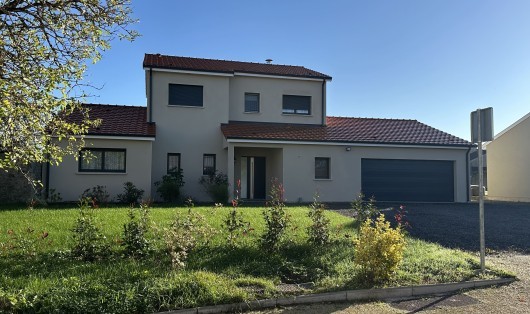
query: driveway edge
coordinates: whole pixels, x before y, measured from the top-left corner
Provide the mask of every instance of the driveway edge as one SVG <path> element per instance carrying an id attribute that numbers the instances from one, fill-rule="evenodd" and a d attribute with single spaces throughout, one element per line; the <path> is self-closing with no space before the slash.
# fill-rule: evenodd
<path id="1" fill-rule="evenodd" d="M 427 285 L 422 285 L 399 287 L 372 289 L 352 290 L 285 297 L 259 300 L 237 303 L 209 306 L 178 310 L 168 311 L 159 313 L 170 314 L 189 314 L 224 313 L 241 312 L 253 310 L 258 310 L 280 306 L 287 306 L 328 302 L 366 301 L 367 300 L 384 300 L 436 295 L 445 295 L 464 290 L 508 284 L 516 280 L 515 278 L 498 278 L 500 279 L 469 281 L 455 283 L 450 283 Z"/>

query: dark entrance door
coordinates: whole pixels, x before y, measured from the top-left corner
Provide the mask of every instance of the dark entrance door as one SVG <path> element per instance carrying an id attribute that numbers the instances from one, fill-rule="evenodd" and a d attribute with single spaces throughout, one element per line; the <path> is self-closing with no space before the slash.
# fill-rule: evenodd
<path id="1" fill-rule="evenodd" d="M 246 186 L 246 197 L 249 199 L 266 199 L 266 157 L 242 157 L 245 158 L 246 170 L 246 182 L 244 183 Z"/>
<path id="2" fill-rule="evenodd" d="M 266 161 L 265 157 L 254 157 L 254 199 L 266 199 Z"/>
<path id="3" fill-rule="evenodd" d="M 454 161 L 420 160 L 376 159 L 361 159 L 361 184 L 362 192 L 368 197 L 374 196 L 377 201 L 406 201 L 429 202 L 454 202 Z"/>

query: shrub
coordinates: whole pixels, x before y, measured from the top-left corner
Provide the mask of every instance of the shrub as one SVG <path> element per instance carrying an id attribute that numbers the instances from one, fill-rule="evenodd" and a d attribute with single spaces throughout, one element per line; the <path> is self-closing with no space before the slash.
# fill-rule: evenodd
<path id="1" fill-rule="evenodd" d="M 184 185 L 182 169 L 178 169 L 177 171 L 173 171 L 163 176 L 161 181 L 154 182 L 156 187 L 157 187 L 157 191 L 165 202 L 177 202 L 180 198 L 180 188 Z"/>
<path id="2" fill-rule="evenodd" d="M 398 209 L 395 210 L 394 219 L 398 227 L 400 227 L 405 233 L 406 229 L 411 228 L 407 215 L 408 211 L 406 210 L 404 205 L 400 205 Z"/>
<path id="3" fill-rule="evenodd" d="M 102 205 L 108 203 L 110 196 L 107 192 L 106 190 L 106 186 L 97 185 L 97 186 L 87 189 L 82 193 L 81 198 L 81 199 L 85 199 L 88 198 L 94 206 Z"/>
<path id="4" fill-rule="evenodd" d="M 149 218 L 150 214 L 149 210 L 149 206 L 142 203 L 138 209 L 131 207 L 128 212 L 129 220 L 128 224 L 124 224 L 123 237 L 121 244 L 124 247 L 126 255 L 134 257 L 141 257 L 148 254 L 150 247 L 150 242 L 146 236 L 149 230 L 149 226 L 150 222 Z M 139 217 L 134 213 L 138 211 L 139 213 Z"/>
<path id="5" fill-rule="evenodd" d="M 325 215 L 325 206 L 318 201 L 319 196 L 315 194 L 313 203 L 310 205 L 310 209 L 308 213 L 309 218 L 312 220 L 312 224 L 308 228 L 308 233 L 309 237 L 308 241 L 313 244 L 322 245 L 328 243 L 330 239 L 330 221 Z"/>
<path id="6" fill-rule="evenodd" d="M 139 189 L 131 182 L 125 182 L 124 185 L 124 192 L 123 194 L 119 194 L 118 193 L 117 198 L 120 203 L 131 204 L 138 204 L 141 199 L 144 193 L 144 190 L 140 189 Z"/>
<path id="7" fill-rule="evenodd" d="M 289 222 L 289 217 L 285 210 L 283 185 L 275 180 L 273 180 L 270 194 L 271 198 L 263 212 L 264 219 L 265 219 L 266 230 L 261 239 L 262 246 L 269 251 L 276 251 L 279 247 L 280 242 L 283 238 Z"/>
<path id="8" fill-rule="evenodd" d="M 48 201 L 50 203 L 58 203 L 62 201 L 61 193 L 56 191 L 57 190 L 52 188 L 49 190 Z"/>
<path id="9" fill-rule="evenodd" d="M 95 208 L 90 206 L 91 199 L 85 198 L 80 200 L 79 209 L 79 215 L 72 230 L 74 243 L 72 250 L 72 257 L 86 261 L 93 261 L 105 256 L 108 252 L 108 247 L 105 243 L 106 237 L 100 233 L 100 229 L 96 226 L 95 217 Z"/>
<path id="10" fill-rule="evenodd" d="M 405 240 L 404 235 L 400 227 L 392 228 L 382 213 L 373 223 L 370 219 L 365 220 L 361 226 L 360 231 L 359 238 L 354 241 L 356 248 L 354 259 L 355 263 L 360 266 L 367 280 L 376 283 L 382 282 L 389 279 L 403 258 L 403 253 L 405 245 Z"/>
<path id="11" fill-rule="evenodd" d="M 357 222 L 357 230 L 359 231 L 362 224 L 367 220 L 371 220 L 375 218 L 375 217 L 379 215 L 379 211 L 375 205 L 375 200 L 372 196 L 368 201 L 364 201 L 364 194 L 360 193 L 356 199 L 352 203 L 352 209 L 356 218 Z"/>
<path id="12" fill-rule="evenodd" d="M 0 257 L 4 251 L 4 253 L 12 253 L 21 255 L 27 257 L 33 257 L 37 255 L 37 253 L 41 251 L 52 244 L 48 232 L 44 231 L 38 232 L 32 227 L 28 226 L 28 227 L 16 231 L 13 229 L 7 229 L 7 238 L 6 242 L 0 242 Z"/>
<path id="13" fill-rule="evenodd" d="M 224 204 L 228 203 L 229 194 L 228 189 L 229 188 L 228 183 L 228 176 L 219 171 L 214 173 L 207 176 L 202 176 L 199 181 L 200 184 L 204 186 L 205 190 L 215 203 L 220 203 Z"/>
<path id="14" fill-rule="evenodd" d="M 177 269 L 185 266 L 188 257 L 192 250 L 199 244 L 204 244 L 208 242 L 214 231 L 208 225 L 202 215 L 192 212 L 193 203 L 187 201 L 188 213 L 184 216 L 177 215 L 169 227 L 164 230 L 164 238 L 168 254 L 170 255 L 173 268 Z"/>
<path id="15" fill-rule="evenodd" d="M 240 180 L 238 180 L 237 187 L 235 191 L 235 196 L 232 202 L 232 208 L 229 212 L 224 222 L 224 224 L 228 232 L 228 236 L 227 239 L 230 246 L 234 245 L 234 241 L 241 236 L 247 234 L 252 230 L 250 227 L 250 222 L 244 220 L 242 213 L 238 211 L 239 202 Z"/>

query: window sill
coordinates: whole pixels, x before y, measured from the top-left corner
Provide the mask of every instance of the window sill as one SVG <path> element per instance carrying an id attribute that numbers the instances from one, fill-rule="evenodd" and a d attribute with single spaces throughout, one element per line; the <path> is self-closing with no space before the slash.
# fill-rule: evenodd
<path id="1" fill-rule="evenodd" d="M 244 114 L 261 114 L 261 112 L 244 112 Z"/>
<path id="2" fill-rule="evenodd" d="M 332 181 L 332 179 L 331 178 L 327 179 L 318 179 L 316 178 L 312 180 L 317 181 Z"/>
<path id="3" fill-rule="evenodd" d="M 313 115 L 309 114 L 303 114 L 287 113 L 282 113 L 282 116 L 293 116 L 308 117 L 313 117 Z"/>
<path id="4" fill-rule="evenodd" d="M 126 175 L 129 173 L 125 172 L 80 172 L 78 171 L 74 174 L 79 175 Z"/>
<path id="5" fill-rule="evenodd" d="M 168 104 L 168 107 L 172 107 L 187 108 L 203 109 L 206 107 L 202 106 L 194 106 L 178 105 L 172 105 Z"/>

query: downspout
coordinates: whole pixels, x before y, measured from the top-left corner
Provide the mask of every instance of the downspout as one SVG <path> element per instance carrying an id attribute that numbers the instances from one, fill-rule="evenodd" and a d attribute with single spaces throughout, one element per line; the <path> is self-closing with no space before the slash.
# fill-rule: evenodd
<path id="1" fill-rule="evenodd" d="M 49 153 L 47 157 L 46 168 L 45 185 L 45 199 L 48 200 L 49 198 L 49 193 L 50 189 L 49 185 L 50 181 L 50 170 Z"/>
<path id="2" fill-rule="evenodd" d="M 473 146 L 470 146 L 467 151 L 466 156 L 466 186 L 467 198 L 467 202 L 470 202 L 470 179 L 470 154 L 472 147 Z"/>
<path id="3" fill-rule="evenodd" d="M 322 100 L 321 103 L 322 121 L 322 125 L 325 126 L 326 124 L 326 116 L 325 99 L 326 95 L 325 94 L 325 89 L 326 81 L 327 80 L 323 79 L 322 84 L 322 92 L 321 90 L 322 96 L 321 95 Z"/>
<path id="4" fill-rule="evenodd" d="M 152 85 L 153 87 L 152 80 L 152 69 L 150 66 L 149 71 L 149 99 L 148 103 L 149 107 L 149 115 L 148 122 L 152 122 L 152 112 L 153 108 L 152 101 Z"/>

